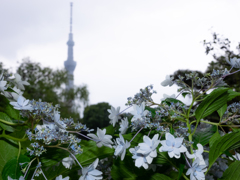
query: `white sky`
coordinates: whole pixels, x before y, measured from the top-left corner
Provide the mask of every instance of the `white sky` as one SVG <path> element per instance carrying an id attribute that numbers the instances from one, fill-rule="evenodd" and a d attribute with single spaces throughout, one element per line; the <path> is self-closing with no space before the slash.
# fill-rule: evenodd
<path id="1" fill-rule="evenodd" d="M 115 107 L 121 106 L 121 110 L 125 108 L 127 97 L 132 96 L 148 85 L 153 84 L 158 94 L 153 96 L 155 101 L 159 103 L 164 93 L 171 95 L 176 92 L 176 87 L 161 87 L 160 83 L 164 80 L 166 75 L 170 74 L 179 69 L 205 70 L 212 57 L 205 55 L 202 43 L 203 39 L 212 40 L 211 32 L 215 31 L 227 37 L 234 42 L 240 40 L 239 20 L 240 14 L 240 1 L 228 0 L 156 0 L 73 0 L 73 36 L 75 44 L 74 49 L 74 60 L 78 62 L 74 73 L 76 85 L 87 84 L 90 92 L 90 104 L 95 104 L 99 102 L 108 102 Z M 53 68 L 64 68 L 63 63 L 67 58 L 67 47 L 66 43 L 68 39 L 69 27 L 70 0 L 0 0 L 0 60 L 8 67 L 17 67 L 17 61 L 29 56 L 34 62 L 39 62 L 44 66 L 49 66 Z"/>

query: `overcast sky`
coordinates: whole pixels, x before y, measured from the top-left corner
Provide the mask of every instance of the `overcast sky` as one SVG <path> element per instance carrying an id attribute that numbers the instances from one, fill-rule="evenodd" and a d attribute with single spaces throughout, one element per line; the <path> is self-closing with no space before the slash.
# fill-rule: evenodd
<path id="1" fill-rule="evenodd" d="M 16 68 L 17 62 L 26 57 L 45 66 L 53 68 L 64 68 L 63 64 L 67 57 L 67 47 L 66 43 L 68 39 L 69 27 L 70 2 L 73 2 L 73 38 L 75 43 L 74 50 L 74 60 L 78 62 L 74 73 L 75 85 L 87 84 L 90 94 L 90 104 L 95 104 L 99 102 L 108 102 L 115 107 L 120 106 L 124 110 L 127 97 L 132 96 L 148 85 L 153 84 L 158 94 L 153 96 L 155 101 L 159 103 L 164 93 L 171 95 L 176 92 L 176 87 L 163 87 L 159 84 L 164 80 L 166 75 L 170 74 L 179 69 L 205 70 L 212 57 L 205 55 L 202 43 L 204 39 L 211 40 L 214 31 L 229 38 L 234 42 L 238 42 L 240 38 L 239 20 L 240 14 L 240 1 L 227 0 L 155 0 L 35 0 L 0 0 L 0 60 L 8 67 Z"/>

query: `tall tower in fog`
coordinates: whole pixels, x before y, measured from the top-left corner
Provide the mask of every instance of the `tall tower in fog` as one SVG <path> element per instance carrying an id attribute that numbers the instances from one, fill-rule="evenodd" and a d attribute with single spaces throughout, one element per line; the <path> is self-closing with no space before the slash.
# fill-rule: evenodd
<path id="1" fill-rule="evenodd" d="M 66 61 L 64 61 L 64 65 L 66 70 L 67 70 L 68 74 L 68 81 L 66 85 L 66 88 L 67 90 L 75 88 L 74 87 L 74 77 L 73 73 L 75 69 L 76 65 L 76 63 L 73 58 L 73 48 L 74 44 L 72 30 L 72 5 L 73 5 L 71 1 L 70 6 L 70 29 L 69 38 L 67 42 L 68 50 L 68 56 Z"/>

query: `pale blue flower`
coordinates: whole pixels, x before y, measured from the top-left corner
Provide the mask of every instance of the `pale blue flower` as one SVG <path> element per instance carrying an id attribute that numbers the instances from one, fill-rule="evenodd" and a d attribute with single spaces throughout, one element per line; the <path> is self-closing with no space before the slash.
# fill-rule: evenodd
<path id="1" fill-rule="evenodd" d="M 121 122 L 119 132 L 120 130 L 120 134 L 125 134 L 128 128 L 129 123 L 127 117 L 125 117 Z"/>
<path id="2" fill-rule="evenodd" d="M 71 169 L 72 165 L 76 163 L 75 162 L 73 158 L 71 156 L 70 154 L 70 156 L 63 159 L 62 158 L 62 163 L 65 168 Z"/>
<path id="3" fill-rule="evenodd" d="M 7 86 L 6 88 L 7 81 L 0 80 L 0 91 L 4 92 L 7 88 Z"/>
<path id="4" fill-rule="evenodd" d="M 116 142 L 116 146 L 114 146 L 115 150 L 114 155 L 117 156 L 121 156 L 121 160 L 123 160 L 125 156 L 126 152 L 126 149 L 130 147 L 130 144 L 127 140 L 126 143 L 122 135 L 120 133 L 119 136 L 121 138 L 117 138 L 115 144 Z"/>
<path id="5" fill-rule="evenodd" d="M 231 58 L 230 57 L 230 61 L 227 56 L 226 60 L 231 66 L 236 68 L 240 68 L 240 59 L 235 57 Z"/>
<path id="6" fill-rule="evenodd" d="M 162 87 L 163 85 L 164 87 L 169 85 L 170 87 L 174 84 L 173 79 L 174 78 L 169 76 L 171 75 L 166 75 L 166 76 L 165 80 L 161 83 Z"/>
<path id="7" fill-rule="evenodd" d="M 134 110 L 130 112 L 133 116 L 133 118 L 131 120 L 132 122 L 137 120 L 141 120 L 150 112 L 147 110 L 145 110 L 145 102 L 141 102 L 143 103 L 139 106 L 134 104 L 133 107 Z"/>
<path id="8" fill-rule="evenodd" d="M 152 158 L 156 157 L 157 156 L 157 152 L 156 149 L 160 142 L 160 140 L 158 140 L 159 134 L 155 134 L 153 138 L 151 140 L 148 136 L 144 135 L 143 138 L 144 143 L 141 143 L 137 146 L 139 146 L 139 150 L 136 152 L 141 153 L 147 155 L 148 155 Z"/>
<path id="9" fill-rule="evenodd" d="M 91 133 L 87 135 L 97 141 L 97 146 L 99 147 L 106 146 L 112 148 L 112 145 L 110 145 L 114 143 L 111 140 L 112 136 L 110 135 L 106 135 L 106 129 L 100 130 L 102 129 L 97 128 L 97 137 L 95 134 L 91 134 Z"/>
<path id="10" fill-rule="evenodd" d="M 64 178 L 62 178 L 62 175 L 59 175 L 58 178 L 57 176 L 55 180 L 69 180 L 69 177 L 68 176 Z"/>
<path id="11" fill-rule="evenodd" d="M 15 80 L 14 80 L 17 87 L 22 90 L 25 90 L 24 85 L 30 85 L 27 81 L 23 81 L 21 80 L 21 76 L 17 73 L 15 73 L 14 76 L 15 76 Z"/>
<path id="12" fill-rule="evenodd" d="M 19 96 L 17 102 L 10 102 L 10 104 L 15 108 L 13 109 L 22 110 L 33 110 L 32 105 L 29 104 L 29 100 L 26 100 L 23 96 Z"/>
<path id="13" fill-rule="evenodd" d="M 200 161 L 200 160 L 198 157 L 193 163 L 191 169 L 190 167 L 186 173 L 186 175 L 190 175 L 190 180 L 205 180 L 205 176 L 204 172 L 208 171 L 207 170 L 206 165 L 199 165 Z"/>
<path id="14" fill-rule="evenodd" d="M 86 167 L 85 166 L 82 170 L 82 176 L 78 179 L 81 180 L 95 180 L 102 179 L 102 172 L 96 169 L 97 165 L 98 165 L 99 159 L 97 158 L 90 166 Z"/>
<path id="15" fill-rule="evenodd" d="M 54 111 L 54 121 L 56 125 L 61 129 L 59 130 L 65 131 L 66 127 L 66 124 L 62 121 L 60 119 L 60 115 L 58 111 Z"/>
<path id="16" fill-rule="evenodd" d="M 197 144 L 198 150 L 194 150 L 194 154 L 189 154 L 188 150 L 187 152 L 186 150 L 186 156 L 190 159 L 194 159 L 199 158 L 199 165 L 206 165 L 205 160 L 203 158 L 202 154 L 204 150 L 202 145 L 201 144 Z"/>
<path id="17" fill-rule="evenodd" d="M 139 147 L 139 146 L 134 148 L 130 148 L 129 150 L 133 155 L 133 157 L 131 158 L 135 159 L 135 166 L 139 168 L 142 166 L 146 169 L 148 169 L 150 163 L 151 164 L 153 159 L 154 158 L 152 158 L 147 154 L 138 153 Z"/>
<path id="18" fill-rule="evenodd" d="M 161 152 L 168 152 L 168 154 L 171 158 L 175 157 L 176 158 L 180 158 L 180 154 L 181 152 L 185 152 L 187 151 L 186 147 L 182 145 L 183 139 L 184 138 L 176 138 L 172 135 L 170 133 L 166 133 L 165 138 L 166 136 L 166 140 L 162 141 L 159 142 L 163 145 L 159 148 L 160 153 Z"/>
<path id="19" fill-rule="evenodd" d="M 118 108 L 116 109 L 113 107 L 111 107 L 111 109 L 106 110 L 111 114 L 108 116 L 110 120 L 111 125 L 112 124 L 113 124 L 113 128 L 118 120 L 119 119 L 120 119 L 119 113 L 120 111 L 120 107 L 116 107 Z"/>

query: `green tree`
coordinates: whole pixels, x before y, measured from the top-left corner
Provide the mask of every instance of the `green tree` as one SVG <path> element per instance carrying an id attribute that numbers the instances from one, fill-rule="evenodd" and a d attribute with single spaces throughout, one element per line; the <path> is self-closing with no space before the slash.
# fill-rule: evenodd
<path id="1" fill-rule="evenodd" d="M 106 110 L 108 109 L 112 108 L 111 107 L 108 103 L 104 102 L 88 106 L 84 109 L 84 113 L 83 122 L 85 124 L 91 129 L 97 130 L 96 129 L 98 128 L 96 127 L 103 128 L 109 125 L 109 121 L 110 121 L 108 117 L 109 116 L 109 112 Z"/>
<path id="2" fill-rule="evenodd" d="M 40 63 L 32 62 L 29 58 L 25 58 L 20 64 L 17 69 L 17 73 L 21 75 L 22 79 L 30 83 L 30 86 L 25 86 L 25 90 L 23 96 L 27 99 L 33 99 L 37 100 L 41 99 L 43 101 L 49 102 L 54 104 L 59 104 L 60 106 L 61 118 L 67 118 L 71 117 L 75 120 L 80 120 L 80 114 L 79 110 L 83 105 L 84 107 L 88 104 L 89 98 L 89 93 L 86 85 L 80 86 L 75 87 L 75 88 L 68 91 L 64 88 L 67 81 L 67 71 L 64 69 L 60 69 L 55 70 L 51 68 L 47 67 L 42 67 Z M 0 68 L 4 69 L 1 63 Z"/>

